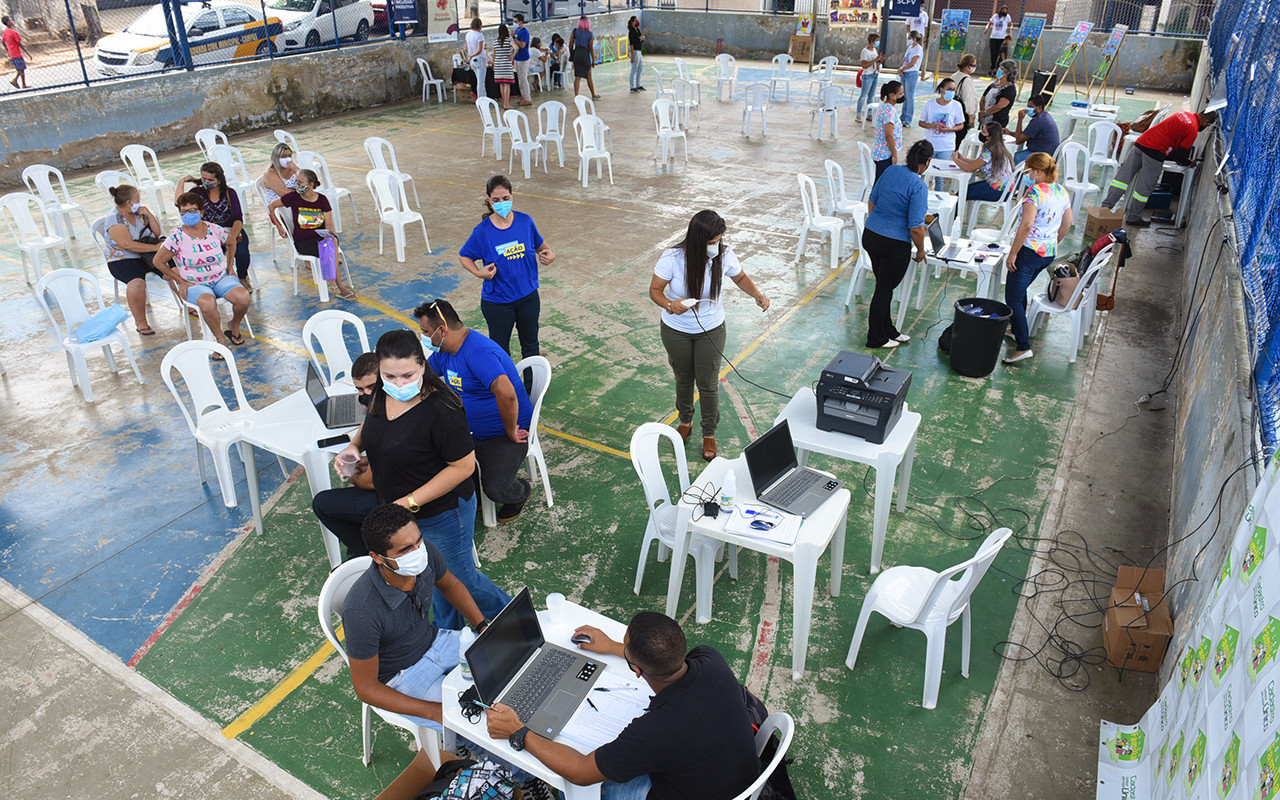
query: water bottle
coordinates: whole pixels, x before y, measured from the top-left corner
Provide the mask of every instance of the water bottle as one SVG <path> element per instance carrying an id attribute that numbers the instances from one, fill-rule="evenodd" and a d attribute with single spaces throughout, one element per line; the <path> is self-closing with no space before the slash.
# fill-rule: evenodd
<path id="1" fill-rule="evenodd" d="M 469 628 L 464 627 L 461 632 L 459 640 L 459 658 L 462 676 L 467 683 L 472 683 L 473 679 L 470 666 L 466 656 L 466 650 L 476 641 L 476 633 Z"/>
<path id="2" fill-rule="evenodd" d="M 721 510 L 727 512 L 733 509 L 735 503 L 736 491 L 736 474 L 730 470 L 725 476 L 719 497 L 719 503 Z"/>

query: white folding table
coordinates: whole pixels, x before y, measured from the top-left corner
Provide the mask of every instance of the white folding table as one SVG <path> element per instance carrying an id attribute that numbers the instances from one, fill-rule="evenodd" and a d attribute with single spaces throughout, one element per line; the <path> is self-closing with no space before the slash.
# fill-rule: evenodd
<path id="1" fill-rule="evenodd" d="M 972 174 L 962 169 L 949 159 L 941 159 L 933 158 L 923 177 L 931 187 L 930 178 L 936 178 L 948 181 L 955 181 L 956 185 L 957 205 L 955 218 L 962 221 L 966 218 L 964 214 L 967 190 L 968 186 L 972 179 Z M 950 235 L 950 226 L 944 226 L 944 232 Z"/>

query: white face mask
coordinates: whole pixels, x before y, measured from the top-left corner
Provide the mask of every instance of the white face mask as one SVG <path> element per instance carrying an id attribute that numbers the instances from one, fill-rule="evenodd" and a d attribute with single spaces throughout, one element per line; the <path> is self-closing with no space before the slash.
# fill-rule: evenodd
<path id="1" fill-rule="evenodd" d="M 707 255 L 709 259 L 714 259 L 719 255 L 720 251 L 720 244 L 708 244 L 707 247 Z"/>
<path id="2" fill-rule="evenodd" d="M 289 157 L 282 157 L 280 160 L 281 165 L 285 167 L 289 166 L 292 162 L 292 159 Z"/>
<path id="3" fill-rule="evenodd" d="M 399 567 L 392 570 L 395 574 L 410 577 L 414 577 L 423 573 L 428 568 L 428 557 L 424 542 L 420 542 L 416 549 L 394 560 Z"/>
<path id="4" fill-rule="evenodd" d="M 132 212 L 136 214 L 138 213 L 142 206 L 140 203 L 133 203 L 130 207 Z"/>

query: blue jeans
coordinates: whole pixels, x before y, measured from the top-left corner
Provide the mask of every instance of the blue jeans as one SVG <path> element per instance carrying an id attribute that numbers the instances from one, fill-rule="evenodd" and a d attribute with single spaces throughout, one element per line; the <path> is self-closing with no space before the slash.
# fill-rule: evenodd
<path id="1" fill-rule="evenodd" d="M 481 300 L 481 311 L 488 325 L 488 337 L 500 346 L 504 352 L 510 353 L 510 340 L 513 327 L 517 330 L 522 359 L 540 354 L 538 335 L 540 311 L 540 294 L 535 290 L 521 299 L 508 303 L 499 303 Z"/>
<path id="2" fill-rule="evenodd" d="M 1038 275 L 1055 261 L 1056 256 L 1040 256 L 1032 249 L 1023 246 L 1016 255 L 1015 265 L 1016 271 L 1008 272 L 1006 277 L 1005 302 L 1011 309 L 1011 327 L 1015 338 L 1017 351 L 1022 351 L 1031 349 L 1026 311 L 1028 288 Z"/>
<path id="3" fill-rule="evenodd" d="M 904 128 L 910 128 L 914 114 L 914 108 L 915 92 L 919 76 L 919 71 L 911 71 L 900 74 L 903 85 L 905 96 L 902 104 L 901 119 Z"/>
<path id="4" fill-rule="evenodd" d="M 630 89 L 636 89 L 640 88 L 642 80 L 643 64 L 642 52 L 635 50 L 631 50 Z"/>
<path id="5" fill-rule="evenodd" d="M 1002 190 L 996 189 L 990 185 L 987 181 L 977 181 L 969 184 L 966 194 L 966 199 L 973 201 L 999 201 L 1002 195 Z"/>
<path id="6" fill-rule="evenodd" d="M 198 284 L 190 286 L 187 291 L 186 299 L 188 303 L 195 304 L 200 296 L 207 294 L 213 295 L 217 298 L 223 298 L 231 291 L 242 286 L 240 282 L 234 275 L 225 274 L 220 278 L 212 283 Z"/>
<path id="7" fill-rule="evenodd" d="M 442 682 L 444 677 L 460 663 L 459 654 L 460 632 L 456 630 L 438 630 L 436 638 L 429 649 L 415 665 L 405 668 L 386 682 L 388 687 L 414 698 L 431 702 L 442 702 Z M 442 732 L 442 723 L 426 718 L 404 715 L 417 724 Z"/>
<path id="8" fill-rule="evenodd" d="M 950 162 L 954 150 L 935 150 L 934 154 L 932 158 L 944 162 Z M 944 191 L 944 183 L 945 179 L 938 177 L 933 181 L 933 191 L 938 192 Z"/>
<path id="9" fill-rule="evenodd" d="M 876 90 L 879 80 L 879 72 L 871 74 L 863 73 L 863 84 L 861 89 L 857 106 L 857 116 L 862 116 L 865 108 L 868 103 L 875 102 L 876 96 Z"/>
<path id="10" fill-rule="evenodd" d="M 510 595 L 500 589 L 486 576 L 477 570 L 473 557 L 475 516 L 477 499 L 474 493 L 471 498 L 459 501 L 458 506 L 434 516 L 416 521 L 423 538 L 438 547 L 445 556 L 449 571 L 466 587 L 474 601 L 486 618 L 493 619 L 511 599 Z M 460 630 L 466 622 L 459 611 L 449 604 L 437 588 L 433 590 L 432 610 L 435 626 L 442 629 Z"/>

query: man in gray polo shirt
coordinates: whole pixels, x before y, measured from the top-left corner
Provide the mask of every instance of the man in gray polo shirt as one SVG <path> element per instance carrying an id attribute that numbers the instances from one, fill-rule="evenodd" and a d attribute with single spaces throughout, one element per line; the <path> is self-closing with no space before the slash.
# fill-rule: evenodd
<path id="1" fill-rule="evenodd" d="M 459 631 L 438 629 L 429 618 L 433 586 L 478 631 L 488 624 L 466 587 L 447 569 L 446 560 L 438 548 L 423 540 L 412 513 L 398 504 L 385 504 L 370 511 L 362 523 L 361 534 L 374 564 L 352 584 L 342 611 L 352 684 L 359 699 L 372 706 L 409 716 L 419 724 L 441 731 L 442 680 L 459 662 Z"/>

